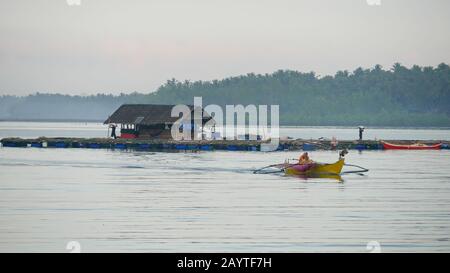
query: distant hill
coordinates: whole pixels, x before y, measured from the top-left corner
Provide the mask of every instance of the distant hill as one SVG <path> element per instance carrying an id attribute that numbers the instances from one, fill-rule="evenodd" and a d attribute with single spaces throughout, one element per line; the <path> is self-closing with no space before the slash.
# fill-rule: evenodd
<path id="1" fill-rule="evenodd" d="M 133 93 L 128 95 L 123 94 L 118 96 L 100 94 L 86 97 L 54 94 L 36 94 L 24 97 L 6 96 L 0 97 L 0 119 L 93 120 L 104 120 L 119 106 L 124 103 L 193 104 L 193 96 L 203 96 L 203 105 L 212 104 L 224 105 L 229 104 L 280 104 L 280 124 L 285 125 L 349 125 L 396 126 L 450 126 L 450 67 L 446 64 L 441 64 L 436 67 L 424 67 L 414 66 L 409 69 L 397 63 L 390 70 L 384 70 L 378 65 L 370 69 L 358 68 L 352 72 L 340 71 L 333 76 L 317 77 L 314 72 L 307 73 L 285 70 L 280 70 L 270 74 L 251 74 L 210 81 L 178 81 L 174 79 L 168 81 L 155 92 L 148 94 Z"/>

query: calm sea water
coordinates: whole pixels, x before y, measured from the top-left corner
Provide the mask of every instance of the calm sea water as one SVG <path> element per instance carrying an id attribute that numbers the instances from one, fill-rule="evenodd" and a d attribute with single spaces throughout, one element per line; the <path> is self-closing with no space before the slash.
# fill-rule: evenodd
<path id="1" fill-rule="evenodd" d="M 254 175 L 251 170 L 270 164 L 282 162 L 287 158 L 299 157 L 297 152 L 230 152 L 226 151 L 175 153 L 74 149 L 0 148 L 0 252 L 22 251 L 41 252 L 68 252 L 65 247 L 70 240 L 80 242 L 82 252 L 153 251 L 171 252 L 214 251 L 260 252 L 367 252 L 367 242 L 378 241 L 382 252 L 450 252 L 450 154 L 449 150 L 435 151 L 351 151 L 346 162 L 370 168 L 370 172 L 363 176 L 352 174 L 343 175 L 343 182 L 327 179 L 305 179 L 277 174 Z M 310 153 L 313 159 L 324 162 L 334 162 L 338 156 L 336 152 L 318 151 Z"/>
<path id="2" fill-rule="evenodd" d="M 108 126 L 100 123 L 66 122 L 10 122 L 0 121 L 0 138 L 11 137 L 34 138 L 43 136 L 50 137 L 104 137 L 108 136 Z M 383 128 L 369 128 L 364 131 L 364 139 L 409 140 L 450 140 L 450 128 L 421 129 L 411 129 L 405 128 L 401 129 Z M 308 139 L 317 139 L 321 137 L 331 139 L 333 136 L 342 140 L 351 140 L 359 137 L 357 128 L 349 127 L 281 127 L 279 133 L 281 137 L 288 137 Z"/>

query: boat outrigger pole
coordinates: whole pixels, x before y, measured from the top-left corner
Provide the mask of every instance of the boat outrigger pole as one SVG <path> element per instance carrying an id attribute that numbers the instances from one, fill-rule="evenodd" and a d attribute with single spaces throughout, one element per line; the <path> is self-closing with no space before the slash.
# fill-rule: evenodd
<path id="1" fill-rule="evenodd" d="M 259 169 L 253 171 L 254 174 L 265 174 L 285 172 L 286 174 L 301 175 L 309 175 L 326 174 L 339 175 L 344 174 L 355 173 L 359 174 L 370 171 L 368 169 L 357 165 L 349 164 L 344 163 L 344 156 L 349 153 L 346 148 L 339 153 L 339 160 L 334 163 L 325 163 L 311 162 L 304 164 L 300 164 L 299 162 L 293 163 L 289 163 L 289 160 L 286 160 L 285 163 L 269 165 Z M 342 172 L 343 166 L 346 166 L 358 168 L 360 170 L 346 171 Z M 290 159 L 296 161 L 296 159 Z"/>
<path id="2" fill-rule="evenodd" d="M 360 170 L 349 171 L 341 172 L 341 174 L 348 174 L 352 173 L 361 174 L 365 172 L 368 172 L 369 170 L 369 169 L 356 165 L 348 164 L 344 164 L 344 166 L 355 167 L 355 168 L 359 168 Z"/>

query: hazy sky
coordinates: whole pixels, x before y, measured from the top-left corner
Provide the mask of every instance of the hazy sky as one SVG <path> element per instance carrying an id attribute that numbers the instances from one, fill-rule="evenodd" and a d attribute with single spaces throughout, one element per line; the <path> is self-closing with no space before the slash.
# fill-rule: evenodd
<path id="1" fill-rule="evenodd" d="M 270 73 L 278 69 L 290 69 L 308 72 L 315 71 L 320 75 L 333 74 L 338 70 L 352 70 L 359 66 L 367 68 L 378 63 L 389 69 L 395 61 L 408 66 L 414 64 L 434 66 L 442 62 L 450 63 L 450 0 L 381 0 L 380 6 L 369 6 L 366 0 L 105 0 L 81 0 L 80 6 L 69 6 L 66 0 L 0 0 L 0 94 L 15 94 L 20 95 L 38 92 L 46 92 L 74 94 L 108 93 L 151 92 L 168 79 L 210 80 L 249 73 Z"/>

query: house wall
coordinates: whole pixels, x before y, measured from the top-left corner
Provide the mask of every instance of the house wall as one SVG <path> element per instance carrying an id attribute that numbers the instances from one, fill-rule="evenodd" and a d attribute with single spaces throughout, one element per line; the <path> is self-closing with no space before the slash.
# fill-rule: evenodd
<path id="1" fill-rule="evenodd" d="M 140 128 L 138 138 L 151 139 L 170 139 L 172 138 L 170 129 L 152 128 Z"/>
<path id="2" fill-rule="evenodd" d="M 161 124 L 147 126 L 146 125 L 142 125 L 130 126 L 132 125 L 120 126 L 122 127 L 121 131 L 122 135 L 127 135 L 126 139 L 127 138 L 132 138 L 131 135 L 135 134 L 137 138 L 144 139 L 172 139 L 171 125 Z M 178 131 L 177 139 L 183 139 L 183 133 Z M 191 139 L 194 139 L 194 128 L 191 128 Z"/>
<path id="3" fill-rule="evenodd" d="M 138 133 L 138 138 L 147 139 L 173 139 L 172 137 L 171 126 L 165 127 L 167 126 L 163 125 L 161 126 L 144 127 L 142 126 L 138 127 L 139 135 Z M 178 132 L 176 138 L 181 139 L 182 139 L 183 134 L 182 132 Z M 192 129 L 191 138 L 192 140 L 194 136 L 194 133 Z"/>

